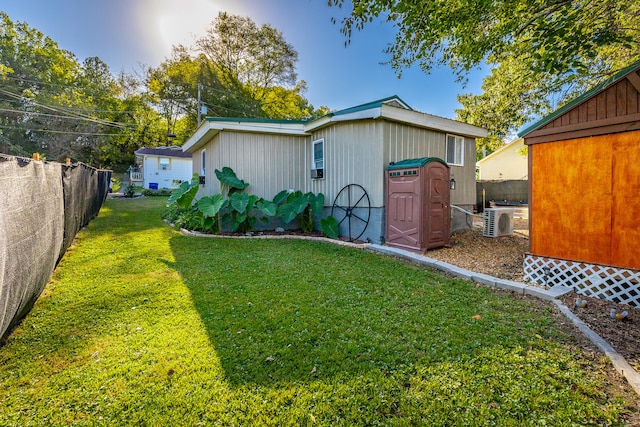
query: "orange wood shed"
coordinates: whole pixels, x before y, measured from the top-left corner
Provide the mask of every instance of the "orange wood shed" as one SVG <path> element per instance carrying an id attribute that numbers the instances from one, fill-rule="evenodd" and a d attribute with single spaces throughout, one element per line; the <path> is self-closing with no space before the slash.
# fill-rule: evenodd
<path id="1" fill-rule="evenodd" d="M 635 270 L 640 268 L 640 61 L 619 72 L 608 81 L 591 90 L 520 133 L 528 147 L 529 181 L 530 255 Z M 590 274 L 592 278 L 603 277 L 600 273 L 580 272 L 582 276 Z M 532 277 L 539 279 L 540 273 Z"/>

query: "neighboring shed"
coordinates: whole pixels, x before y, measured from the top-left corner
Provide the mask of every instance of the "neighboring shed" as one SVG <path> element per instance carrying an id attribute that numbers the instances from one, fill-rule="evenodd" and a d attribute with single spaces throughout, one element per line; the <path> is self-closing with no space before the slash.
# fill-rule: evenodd
<path id="1" fill-rule="evenodd" d="M 420 157 L 438 157 L 448 161 L 452 177 L 457 181 L 456 189 L 451 192 L 451 203 L 472 211 L 475 200 L 475 138 L 487 136 L 485 130 L 468 124 L 415 111 L 399 98 L 394 96 L 332 113 L 316 120 L 306 121 L 229 118 L 207 118 L 182 148 L 193 155 L 194 172 L 206 177 L 202 194 L 212 194 L 219 191 L 220 185 L 212 171 L 226 166 L 231 167 L 239 177 L 251 184 L 247 191 L 269 200 L 283 189 L 300 190 L 304 192 L 324 193 L 326 202 L 325 215 L 329 215 L 334 199 L 345 186 L 355 183 L 365 189 L 369 197 L 371 208 L 371 216 L 368 227 L 362 238 L 377 242 L 384 241 L 385 197 L 385 168 L 391 162 Z M 467 224 L 463 219 L 453 219 L 454 226 Z"/>
<path id="2" fill-rule="evenodd" d="M 161 189 L 165 188 L 170 189 L 178 187 L 181 182 L 190 180 L 192 176 L 192 164 L 191 153 L 184 152 L 181 147 L 175 146 L 165 146 L 161 147 L 149 148 L 144 147 L 135 151 L 137 170 L 132 171 L 130 175 L 131 181 L 140 183 L 144 188 Z"/>
<path id="3" fill-rule="evenodd" d="M 640 98 L 640 61 L 618 73 L 606 82 L 598 86 L 521 132 L 529 151 L 530 213 L 530 253 L 524 258 L 525 277 L 540 283 L 569 285 L 582 293 L 640 306 L 640 260 L 639 254 L 640 230 L 639 222 L 640 214 Z"/>

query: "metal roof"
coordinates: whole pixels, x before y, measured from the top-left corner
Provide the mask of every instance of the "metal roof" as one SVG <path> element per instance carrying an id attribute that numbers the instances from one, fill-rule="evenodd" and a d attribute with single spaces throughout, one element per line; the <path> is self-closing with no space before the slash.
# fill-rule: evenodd
<path id="1" fill-rule="evenodd" d="M 622 69 L 606 80 L 595 86 L 588 91 L 574 99 L 552 113 L 546 116 L 518 133 L 518 137 L 523 137 L 544 126 L 556 119 L 562 115 L 590 98 L 603 91 L 640 67 L 640 60 Z"/>
<path id="2" fill-rule="evenodd" d="M 384 104 L 391 104 L 394 100 L 404 108 L 408 110 L 413 110 L 409 105 L 402 100 L 396 95 L 392 96 L 373 101 L 367 103 L 337 111 L 327 114 L 327 116 L 335 116 L 353 113 L 356 112 L 368 110 L 374 108 L 380 108 Z"/>
<path id="3" fill-rule="evenodd" d="M 206 117 L 205 120 L 209 122 L 226 122 L 249 123 L 262 123 L 285 124 L 304 124 L 309 122 L 311 120 L 304 120 L 282 119 L 254 118 L 226 117 Z"/>

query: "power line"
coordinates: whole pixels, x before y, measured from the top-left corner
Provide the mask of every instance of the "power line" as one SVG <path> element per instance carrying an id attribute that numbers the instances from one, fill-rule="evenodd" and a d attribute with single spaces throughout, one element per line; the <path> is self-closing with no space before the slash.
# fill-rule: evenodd
<path id="1" fill-rule="evenodd" d="M 124 134 L 102 133 L 85 132 L 71 131 L 66 131 L 43 129 L 36 129 L 30 128 L 25 130 L 32 132 L 41 132 L 45 133 L 66 134 L 78 135 L 93 136 L 102 136 L 119 137 L 128 136 Z M 10 126 L 0 125 L 0 129 L 24 130 L 23 128 L 15 126 Z"/>

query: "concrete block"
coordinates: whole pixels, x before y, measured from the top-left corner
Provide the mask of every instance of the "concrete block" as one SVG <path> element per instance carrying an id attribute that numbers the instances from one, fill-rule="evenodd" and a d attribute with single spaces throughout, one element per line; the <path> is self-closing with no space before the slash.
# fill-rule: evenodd
<path id="1" fill-rule="evenodd" d="M 555 299 L 555 298 L 548 290 L 541 288 L 533 286 L 526 286 L 524 291 L 525 295 L 535 296 L 536 297 L 545 300 L 550 301 Z"/>
<path id="2" fill-rule="evenodd" d="M 528 286 L 521 283 L 500 279 L 495 280 L 495 287 L 502 289 L 509 290 L 522 294 L 524 294 L 525 290 Z"/>
<path id="3" fill-rule="evenodd" d="M 484 285 L 492 287 L 496 286 L 496 278 L 482 273 L 474 273 L 471 278 L 473 281 Z"/>
<path id="4" fill-rule="evenodd" d="M 463 278 L 469 280 L 471 280 L 473 275 L 476 274 L 468 270 L 464 269 L 453 265 L 442 262 L 442 267 L 443 267 L 447 268 L 450 273 L 458 277 Z"/>

